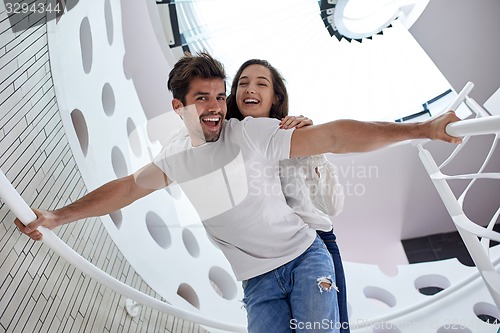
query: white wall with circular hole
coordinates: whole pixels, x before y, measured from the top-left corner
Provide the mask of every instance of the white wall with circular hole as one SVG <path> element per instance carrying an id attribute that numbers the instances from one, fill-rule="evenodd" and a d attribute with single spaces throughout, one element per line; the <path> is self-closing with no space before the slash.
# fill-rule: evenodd
<path id="1" fill-rule="evenodd" d="M 106 0 L 103 2 L 80 2 L 57 22 L 48 22 L 50 56 L 57 99 L 69 141 L 82 176 L 89 190 L 95 189 L 106 182 L 133 173 L 152 160 L 161 148 L 161 141 L 183 122 L 170 109 L 170 95 L 163 81 L 161 87 L 152 89 L 157 96 L 153 99 L 138 95 L 150 89 L 143 84 L 164 80 L 172 65 L 173 56 L 166 56 L 158 41 L 149 17 L 150 13 L 147 2 L 138 1 L 123 3 L 116 0 Z M 214 246 L 207 236 L 196 213 L 178 187 L 173 189 L 157 191 L 133 204 L 102 218 L 103 223 L 113 240 L 132 266 L 151 287 L 170 303 L 192 311 L 201 312 L 212 318 L 241 323 L 246 321 L 246 314 L 241 308 L 242 291 L 221 251 Z M 216 295 L 209 276 L 210 267 L 215 265 L 226 273 L 222 282 L 216 279 L 223 289 L 232 282 L 231 300 Z M 147 118 L 145 107 L 156 109 L 159 114 L 153 119 Z M 134 33 L 125 33 L 132 28 Z M 143 90 L 136 88 L 139 83 Z"/>
<path id="2" fill-rule="evenodd" d="M 113 89 L 110 84 L 106 82 L 103 87 L 102 90 L 102 106 L 104 111 L 107 116 L 111 117 L 113 114 L 115 110 L 115 106 L 116 104 Z"/>
<path id="3" fill-rule="evenodd" d="M 110 217 L 112 221 L 115 225 L 117 229 L 120 229 L 123 219 L 123 216 L 120 209 L 109 214 Z"/>
<path id="4" fill-rule="evenodd" d="M 141 157 L 142 151 L 143 142 L 141 142 L 141 137 L 138 132 L 135 124 L 132 118 L 128 118 L 127 121 L 127 131 L 129 143 L 129 145 L 131 149 L 135 156 L 136 157 Z"/>
<path id="5" fill-rule="evenodd" d="M 234 299 L 238 293 L 238 289 L 230 273 L 229 273 L 224 269 L 217 266 L 212 266 L 209 271 L 209 279 L 213 288 L 219 295 L 225 299 L 230 300 Z"/>
<path id="6" fill-rule="evenodd" d="M 154 241 L 163 249 L 167 249 L 171 246 L 172 242 L 169 230 L 165 222 L 155 213 L 150 211 L 146 215 L 146 225 L 149 233 Z"/>
<path id="7" fill-rule="evenodd" d="M 84 17 L 81 21 L 79 38 L 80 42 L 81 58 L 83 69 L 86 74 L 89 74 L 92 68 L 93 58 L 93 52 L 92 33 L 90 23 L 88 17 Z"/>
<path id="8" fill-rule="evenodd" d="M 183 229 L 182 234 L 182 239 L 186 249 L 190 255 L 194 258 L 198 258 L 200 254 L 200 248 L 197 240 L 193 233 L 188 229 Z"/>
<path id="9" fill-rule="evenodd" d="M 110 0 L 105 0 L 104 3 L 104 14 L 105 16 L 106 34 L 109 45 L 113 45 L 114 32 L 114 28 L 113 13 Z"/>
<path id="10" fill-rule="evenodd" d="M 85 119 L 85 117 L 81 111 L 75 108 L 70 114 L 72 123 L 72 127 L 76 135 L 82 153 L 85 157 L 87 155 L 89 143 L 89 137 L 88 128 Z"/>
<path id="11" fill-rule="evenodd" d="M 415 288 L 421 292 L 425 294 L 423 291 L 429 288 L 434 288 L 440 291 L 447 289 L 451 285 L 449 280 L 445 276 L 434 274 L 429 274 L 427 275 L 419 276 L 415 281 Z"/>

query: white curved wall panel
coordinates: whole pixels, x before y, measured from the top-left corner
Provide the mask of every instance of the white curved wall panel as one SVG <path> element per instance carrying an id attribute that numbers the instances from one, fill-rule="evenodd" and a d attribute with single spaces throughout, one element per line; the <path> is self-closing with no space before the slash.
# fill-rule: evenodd
<path id="1" fill-rule="evenodd" d="M 84 194 L 86 190 L 65 134 L 54 90 L 47 41 L 46 20 L 40 15 L 30 15 L 28 20 L 18 20 L 23 14 L 11 15 L 5 7 L 6 2 L 0 2 L 0 78 L 0 167 L 31 206 L 49 209 L 62 206 Z M 128 317 L 123 304 L 124 298 L 79 271 L 40 242 L 35 242 L 20 234 L 13 222 L 14 217 L 8 206 L 0 198 L 0 331 L 8 333 L 17 332 L 63 333 L 68 332 L 84 332 L 175 331 L 203 332 L 200 327 L 154 310 L 146 309 L 134 318 Z M 103 226 L 96 217 L 58 228 L 55 232 L 68 244 L 105 272 L 153 297 L 160 298 L 137 274 L 116 247 Z M 39 21 L 31 20 L 34 16 L 41 17 Z M 68 7 L 75 1 L 67 1 Z"/>
<path id="2" fill-rule="evenodd" d="M 146 1 L 122 3 L 118 1 L 104 1 L 104 3 L 81 2 L 58 21 L 53 20 L 48 23 L 50 56 L 56 94 L 68 137 L 80 170 L 89 189 L 93 189 L 110 180 L 130 174 L 149 162 L 159 149 L 161 140 L 182 123 L 170 108 L 171 96 L 166 88 L 166 79 L 174 59 L 166 57 L 152 25 Z M 240 304 L 242 293 L 225 258 L 208 238 L 196 213 L 176 186 L 167 190 L 160 190 L 115 213 L 101 218 L 112 238 L 129 262 L 148 284 L 170 303 L 217 318 L 240 323 L 245 321 L 246 315 Z"/>

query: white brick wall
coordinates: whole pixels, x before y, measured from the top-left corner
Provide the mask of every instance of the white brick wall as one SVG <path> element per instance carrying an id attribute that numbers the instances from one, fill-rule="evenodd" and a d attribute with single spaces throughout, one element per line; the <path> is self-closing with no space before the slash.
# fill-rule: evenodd
<path id="1" fill-rule="evenodd" d="M 33 26 L 28 29 L 14 33 L 11 28 L 4 2 L 0 0 L 0 167 L 30 206 L 53 210 L 87 193 L 66 138 L 59 114 L 51 77 L 47 46 L 46 29 L 44 25 Z M 0 201 L 0 332 L 72 332 L 200 332 L 204 330 L 198 326 L 147 308 L 142 308 L 140 315 L 133 319 L 124 312 L 124 298 L 112 292 L 75 269 L 48 249 L 41 242 L 34 242 L 18 232 L 12 222 L 14 217 Z M 98 219 L 89 219 L 59 228 L 57 232 L 62 239 L 97 266 L 124 282 L 154 297 L 158 297 L 131 268 L 111 240 Z"/>

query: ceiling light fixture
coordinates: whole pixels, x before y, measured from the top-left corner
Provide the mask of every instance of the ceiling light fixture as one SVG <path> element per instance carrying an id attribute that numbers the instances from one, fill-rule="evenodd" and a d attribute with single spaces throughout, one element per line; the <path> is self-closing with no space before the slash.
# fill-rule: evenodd
<path id="1" fill-rule="evenodd" d="M 382 35 L 384 29 L 391 27 L 394 20 L 399 19 L 407 29 L 414 23 L 421 14 L 430 0 L 319 0 L 320 11 L 320 15 L 330 35 L 335 37 L 340 41 L 344 39 L 350 42 L 353 40 L 360 42 L 364 39 L 371 39 L 375 35 Z"/>

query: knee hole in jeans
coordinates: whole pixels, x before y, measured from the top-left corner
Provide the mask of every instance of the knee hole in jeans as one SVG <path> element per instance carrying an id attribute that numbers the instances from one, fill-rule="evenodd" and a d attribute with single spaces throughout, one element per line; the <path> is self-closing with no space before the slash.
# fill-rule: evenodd
<path id="1" fill-rule="evenodd" d="M 339 291 L 330 274 L 329 276 L 327 276 L 319 277 L 317 280 L 318 287 L 321 293 L 325 292 L 323 291 L 330 292 L 332 288 L 338 292 Z"/>

